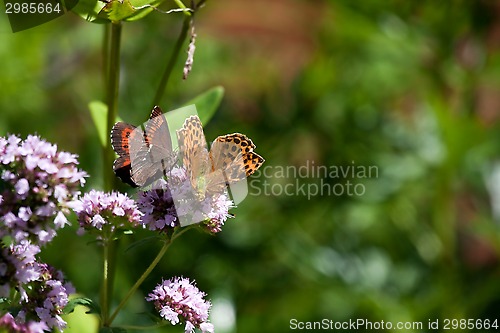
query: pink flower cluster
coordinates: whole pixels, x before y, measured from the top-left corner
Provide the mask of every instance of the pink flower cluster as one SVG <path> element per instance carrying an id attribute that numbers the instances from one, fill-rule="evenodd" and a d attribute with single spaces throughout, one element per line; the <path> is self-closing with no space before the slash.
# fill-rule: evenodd
<path id="1" fill-rule="evenodd" d="M 182 317 L 186 323 L 185 330 L 186 333 L 194 332 L 195 328 L 199 328 L 205 333 L 214 333 L 214 326 L 208 322 L 209 311 L 211 306 L 210 302 L 203 299 L 207 295 L 199 290 L 188 278 L 176 278 L 171 279 L 163 282 L 155 287 L 155 289 L 148 296 L 146 300 L 154 303 L 156 310 L 159 311 L 160 316 L 169 321 L 174 325 L 180 322 L 180 317 Z"/>
<path id="2" fill-rule="evenodd" d="M 20 295 L 19 299 L 11 301 L 11 307 L 20 309 L 15 317 L 7 313 L 0 318 L 0 327 L 10 328 L 9 332 L 41 332 L 55 329 L 61 330 L 66 326 L 66 322 L 61 318 L 62 311 L 68 302 L 68 294 L 74 292 L 73 287 L 64 281 L 63 274 L 46 264 L 37 261 L 36 256 L 40 251 L 39 246 L 30 244 L 28 240 L 22 240 L 20 244 L 16 245 L 5 246 L 0 249 L 0 282 L 0 297 L 9 298 L 12 290 L 17 290 Z"/>
<path id="3" fill-rule="evenodd" d="M 22 239 L 28 239 L 33 243 L 42 245 L 52 240 L 56 234 L 56 230 L 65 226 L 68 222 L 66 215 L 70 212 L 69 208 L 74 199 L 80 194 L 79 189 L 85 182 L 86 173 L 78 169 L 77 156 L 63 151 L 57 152 L 57 146 L 49 143 L 37 136 L 30 135 L 24 141 L 14 135 L 4 138 L 0 136 L 0 238 L 9 234 L 17 243 Z"/>
<path id="4" fill-rule="evenodd" d="M 80 226 L 80 232 L 89 231 L 97 234 L 99 239 L 106 239 L 119 230 L 127 230 L 138 226 L 143 214 L 138 210 L 135 201 L 130 198 L 125 194 L 114 192 L 108 193 L 100 191 L 91 190 L 73 205 L 74 211 L 76 212 Z"/>
<path id="5" fill-rule="evenodd" d="M 14 135 L 5 138 L 0 136 L 0 295 L 8 305 L 9 312 L 0 314 L 0 331 L 35 333 L 50 331 L 62 331 L 67 324 L 61 317 L 62 312 L 68 301 L 68 294 L 73 292 L 73 287 L 64 281 L 62 273 L 39 261 L 37 257 L 42 247 L 54 238 L 58 229 L 63 228 L 68 222 L 66 216 L 80 193 L 79 189 L 85 182 L 86 173 L 78 169 L 77 156 L 63 151 L 58 151 L 56 146 L 45 141 L 39 137 L 30 135 L 24 141 Z"/>
<path id="6" fill-rule="evenodd" d="M 151 230 L 166 232 L 178 226 L 183 226 L 200 222 L 203 227 L 210 233 L 216 233 L 222 230 L 222 227 L 227 219 L 231 216 L 229 209 L 235 206 L 226 191 L 222 192 L 206 193 L 205 197 L 201 200 L 195 197 L 190 180 L 184 168 L 180 167 L 175 167 L 168 173 L 168 180 L 161 179 L 155 182 L 150 190 L 139 192 L 138 207 L 144 215 L 141 223 L 146 226 Z"/>

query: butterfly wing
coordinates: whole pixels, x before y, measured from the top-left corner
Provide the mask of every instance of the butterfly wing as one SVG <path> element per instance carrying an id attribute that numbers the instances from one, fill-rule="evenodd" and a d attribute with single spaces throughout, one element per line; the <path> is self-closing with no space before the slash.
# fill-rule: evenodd
<path id="1" fill-rule="evenodd" d="M 170 169 L 173 164 L 174 160 L 170 135 L 167 122 L 160 108 L 156 106 L 152 111 L 149 119 L 143 127 L 137 127 L 121 122 L 116 123 L 112 130 L 112 145 L 118 157 L 114 164 L 114 168 L 115 172 L 120 179 L 134 187 L 143 186 L 150 184 L 156 179 L 161 177 L 166 169 Z"/>
<path id="2" fill-rule="evenodd" d="M 132 179 L 141 186 L 149 185 L 155 180 L 166 174 L 172 167 L 175 161 L 175 157 L 172 148 L 172 144 L 168 124 L 164 115 L 159 107 L 155 106 L 152 111 L 149 120 L 145 123 L 143 132 L 144 142 L 143 146 L 138 146 L 138 150 L 136 155 L 136 160 L 132 160 Z"/>
<path id="3" fill-rule="evenodd" d="M 252 174 L 264 163 L 264 159 L 252 150 L 256 148 L 251 139 L 240 133 L 235 133 L 218 137 L 213 143 L 209 153 L 206 148 L 206 143 L 201 122 L 197 116 L 192 116 L 185 121 L 182 129 L 178 131 L 178 140 L 183 162 L 191 181 L 193 187 L 203 198 L 205 192 L 215 193 L 224 191 L 226 184 L 232 184 L 244 179 Z"/>
<path id="4" fill-rule="evenodd" d="M 166 155 L 170 155 L 172 152 L 172 143 L 169 129 L 168 124 L 164 115 L 160 107 L 155 106 L 152 111 L 149 120 L 145 125 L 146 139 L 147 143 L 150 148 L 156 147 L 158 155 L 153 155 L 153 159 L 158 161 L 165 158 Z"/>
<path id="5" fill-rule="evenodd" d="M 253 151 L 256 147 L 253 143 L 251 139 L 244 135 L 239 133 L 235 133 L 217 137 L 211 146 L 210 155 L 214 170 L 221 170 L 223 171 L 226 182 L 230 184 L 242 180 L 251 175 L 266 161 L 259 155 Z"/>
<path id="6" fill-rule="evenodd" d="M 113 169 L 116 175 L 124 182 L 134 187 L 138 187 L 131 177 L 131 160 L 130 151 L 131 143 L 142 139 L 137 137 L 138 133 L 135 126 L 122 122 L 117 122 L 113 127 L 111 133 L 111 143 L 114 150 L 117 153 L 118 157 L 114 162 Z"/>
<path id="7" fill-rule="evenodd" d="M 200 194 L 205 192 L 206 185 L 205 182 L 205 177 L 211 170 L 209 159 L 209 156 L 201 122 L 197 116 L 191 116 L 186 119 L 181 129 L 177 131 L 178 141 L 183 164 L 188 174 L 193 189 Z"/>

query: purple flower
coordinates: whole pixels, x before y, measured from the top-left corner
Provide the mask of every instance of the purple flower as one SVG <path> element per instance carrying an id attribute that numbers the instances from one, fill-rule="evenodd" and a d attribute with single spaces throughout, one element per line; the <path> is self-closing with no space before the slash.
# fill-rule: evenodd
<path id="1" fill-rule="evenodd" d="M 21 323 L 17 323 L 11 313 L 7 313 L 0 318 L 0 331 L 4 331 L 1 329 L 6 329 L 10 333 L 42 333 L 49 330 L 49 327 L 43 322 L 30 322 L 22 324 Z"/>
<path id="2" fill-rule="evenodd" d="M 40 265 L 36 260 L 36 255 L 40 252 L 40 248 L 38 246 L 30 244 L 28 240 L 23 240 L 17 245 L 12 244 L 8 247 L 2 247 L 0 254 L 0 297 L 9 297 L 10 293 L 10 289 L 14 288 L 19 290 L 22 298 L 26 298 L 27 296 L 24 288 L 25 284 L 38 280 L 42 273 L 42 269 Z"/>
<path id="3" fill-rule="evenodd" d="M 183 318 L 186 323 L 185 332 L 194 332 L 194 328 L 198 328 L 205 332 L 214 333 L 214 326 L 208 322 L 209 311 L 212 304 L 208 301 L 203 298 L 207 295 L 201 291 L 187 278 L 176 278 L 165 281 L 157 285 L 153 291 L 146 298 L 147 301 L 153 302 L 156 309 L 163 318 L 171 322 L 172 326 L 180 322 L 179 316 Z"/>
<path id="4" fill-rule="evenodd" d="M 142 213 L 138 210 L 134 200 L 130 199 L 126 194 L 115 192 L 107 193 L 100 191 L 92 190 L 87 193 L 78 201 L 72 206 L 77 215 L 80 226 L 80 233 L 86 230 L 94 232 L 98 234 L 99 238 L 104 239 L 108 238 L 112 234 L 119 229 L 129 229 L 137 226 L 141 219 Z"/>
<path id="5" fill-rule="evenodd" d="M 144 214 L 141 223 L 146 226 L 151 230 L 165 231 L 180 225 L 171 192 L 163 178 L 155 184 L 151 190 L 139 192 L 139 198 L 137 202 L 139 210 Z"/>
<path id="6" fill-rule="evenodd" d="M 40 247 L 32 244 L 27 240 L 23 240 L 19 243 L 1 247 L 0 266 L 0 297 L 7 297 L 11 309 L 16 313 L 15 318 L 9 312 L 0 318 L 0 328 L 7 328 L 9 332 L 42 332 L 56 329 L 61 330 L 66 326 L 66 322 L 61 318 L 62 311 L 68 302 L 68 294 L 74 292 L 74 288 L 69 283 L 65 282 L 62 273 L 48 265 L 37 261 L 36 256 L 40 251 Z M 20 296 L 12 298 L 12 290 L 16 290 Z"/>
<path id="7" fill-rule="evenodd" d="M 186 226 L 190 224 L 201 222 L 203 227 L 208 231 L 212 233 L 216 233 L 220 231 L 225 222 L 231 215 L 228 210 L 234 206 L 226 191 L 206 193 L 203 199 L 198 198 L 195 193 L 188 176 L 184 168 L 174 167 L 168 176 L 168 180 L 161 179 L 152 184 L 152 189 L 150 190 L 139 192 L 138 207 L 144 215 L 141 222 L 150 229 L 165 232 L 179 226 Z"/>
<path id="8" fill-rule="evenodd" d="M 68 294 L 73 293 L 74 289 L 72 285 L 64 281 L 63 273 L 46 264 L 39 264 L 41 271 L 40 278 L 35 281 L 29 283 L 29 288 L 25 288 L 27 297 L 21 300 L 19 305 L 21 309 L 15 318 L 17 323 L 30 325 L 36 327 L 47 327 L 47 330 L 56 330 L 61 331 L 66 327 L 66 323 L 61 317 L 64 308 L 68 302 Z"/>
<path id="9" fill-rule="evenodd" d="M 0 136 L 0 238 L 9 234 L 17 244 L 24 239 L 28 239 L 33 243 L 43 245 L 50 241 L 56 234 L 56 230 L 65 226 L 68 222 L 65 215 L 69 214 L 69 208 L 79 193 L 78 189 L 84 184 L 86 173 L 77 168 L 78 163 L 77 156 L 66 152 L 57 152 L 57 146 L 49 143 L 37 136 L 30 135 L 24 141 L 14 135 L 5 138 Z"/>

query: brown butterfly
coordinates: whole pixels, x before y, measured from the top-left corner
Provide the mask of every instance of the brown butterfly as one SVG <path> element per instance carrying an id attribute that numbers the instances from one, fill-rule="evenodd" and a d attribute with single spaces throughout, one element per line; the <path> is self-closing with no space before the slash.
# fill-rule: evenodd
<path id="1" fill-rule="evenodd" d="M 148 185 L 166 173 L 173 165 L 175 161 L 175 157 L 172 150 L 172 144 L 167 122 L 160 107 L 155 106 L 152 111 L 148 121 L 143 125 L 138 127 L 122 122 L 117 122 L 113 127 L 111 133 L 111 144 L 118 157 L 114 162 L 113 168 L 116 175 L 124 182 L 134 187 L 140 187 Z"/>
<path id="2" fill-rule="evenodd" d="M 198 116 L 191 116 L 186 119 L 182 128 L 177 131 L 178 142 L 183 164 L 188 174 L 192 186 L 198 198 L 203 199 L 206 193 L 222 192 L 225 188 L 226 184 L 232 184 L 242 180 L 254 173 L 265 161 L 262 157 L 253 151 L 256 147 L 248 137 L 239 133 L 235 133 L 217 137 L 212 144 L 209 152 L 207 149 L 201 122 Z"/>

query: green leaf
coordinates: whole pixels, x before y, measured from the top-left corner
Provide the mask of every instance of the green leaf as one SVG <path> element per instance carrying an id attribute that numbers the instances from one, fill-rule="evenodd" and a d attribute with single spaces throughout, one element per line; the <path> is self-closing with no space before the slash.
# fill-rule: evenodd
<path id="1" fill-rule="evenodd" d="M 106 129 L 108 127 L 106 126 L 107 118 L 108 108 L 106 104 L 100 101 L 91 101 L 88 106 L 100 140 L 103 147 L 107 146 L 108 142 L 109 134 Z"/>
<path id="2" fill-rule="evenodd" d="M 138 20 L 144 17 L 153 11 L 155 9 L 152 7 L 156 7 L 161 4 L 164 0 L 131 0 L 131 5 L 137 10 L 131 15 L 129 16 L 124 20 L 129 21 L 133 21 Z"/>
<path id="3" fill-rule="evenodd" d="M 108 19 L 114 22 L 125 20 L 130 21 L 137 20 L 145 16 L 155 9 L 153 7 L 157 6 L 163 1 L 153 0 L 113 0 L 106 4 L 103 8 L 100 14 L 100 16 Z"/>
<path id="4" fill-rule="evenodd" d="M 102 9 L 100 14 L 105 17 L 114 22 L 120 21 L 134 14 L 136 10 L 129 0 L 119 1 L 121 0 L 112 0 L 105 5 Z"/>
<path id="5" fill-rule="evenodd" d="M 75 13 L 81 17 L 85 20 L 89 22 L 98 23 L 109 23 L 109 20 L 105 19 L 99 17 L 99 13 L 100 13 L 103 7 L 105 7 L 106 3 L 98 0 L 79 0 L 76 6 L 71 10 Z"/>
<path id="6" fill-rule="evenodd" d="M 163 0 L 112 0 L 107 3 L 99 0 L 80 0 L 76 6 L 71 10 L 89 22 L 98 23 L 109 23 L 110 21 L 115 22 L 125 20 L 130 21 L 137 20 L 145 16 L 155 9 Z"/>
<path id="7" fill-rule="evenodd" d="M 74 298 L 70 299 L 68 303 L 64 309 L 64 313 L 67 314 L 71 313 L 74 311 L 75 307 L 79 305 L 87 307 L 89 310 L 85 313 L 90 314 L 95 313 L 100 315 L 101 311 L 99 305 L 92 300 L 92 299 L 84 297 L 76 297 L 78 298 Z"/>
<path id="8" fill-rule="evenodd" d="M 201 121 L 204 126 L 211 120 L 219 106 L 221 102 L 224 95 L 224 88 L 221 86 L 216 86 L 201 94 L 197 96 L 185 104 L 185 106 L 195 104 L 199 117 Z"/>

